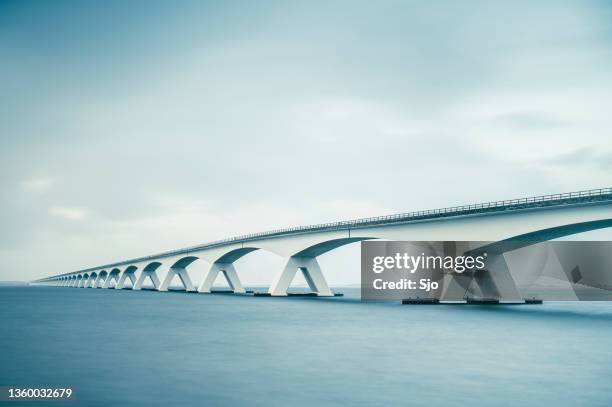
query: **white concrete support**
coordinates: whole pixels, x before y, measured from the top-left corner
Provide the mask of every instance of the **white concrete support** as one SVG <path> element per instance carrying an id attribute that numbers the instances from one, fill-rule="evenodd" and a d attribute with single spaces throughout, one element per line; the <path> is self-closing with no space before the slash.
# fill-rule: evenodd
<path id="1" fill-rule="evenodd" d="M 77 278 L 72 279 L 70 282 L 70 287 L 75 288 L 77 288 L 81 280 L 81 279 L 77 277 Z"/>
<path id="2" fill-rule="evenodd" d="M 102 285 L 102 288 L 105 289 L 110 288 L 110 285 L 113 279 L 115 279 L 116 281 L 118 274 L 116 273 L 109 273 L 104 282 Z"/>
<path id="3" fill-rule="evenodd" d="M 497 299 L 501 302 L 523 303 L 524 299 L 520 293 L 506 263 L 503 253 L 497 254 L 489 253 L 486 261 L 487 271 L 480 273 L 476 273 L 475 280 L 484 298 L 492 298 Z"/>
<path id="4" fill-rule="evenodd" d="M 76 286 L 78 288 L 84 288 L 86 285 L 89 279 L 89 276 L 85 277 L 84 275 L 78 282 Z"/>
<path id="5" fill-rule="evenodd" d="M 456 273 L 448 273 L 443 276 L 441 283 L 442 289 L 439 301 L 447 303 L 465 303 L 466 301 L 468 289 L 472 283 L 473 276 L 467 273 L 460 274 Z"/>
<path id="6" fill-rule="evenodd" d="M 196 291 L 196 289 L 190 278 L 188 273 L 185 268 L 177 267 L 171 267 L 168 271 L 163 281 L 159 287 L 157 291 L 168 291 L 169 286 L 174 277 L 177 276 L 181 279 L 180 280 L 186 291 Z"/>
<path id="7" fill-rule="evenodd" d="M 150 278 L 156 290 L 160 287 L 160 282 L 155 270 L 147 271 L 143 270 L 140 275 L 133 287 L 133 290 L 141 290 L 145 279 L 148 277 Z"/>
<path id="8" fill-rule="evenodd" d="M 486 262 L 486 270 L 473 273 L 453 273 L 445 274 L 443 281 L 443 290 L 440 298 L 440 302 L 453 303 L 465 302 L 467 298 L 478 298 L 498 300 L 501 303 L 525 303 L 509 270 L 503 254 L 489 253 Z"/>
<path id="9" fill-rule="evenodd" d="M 92 286 L 94 288 L 99 288 L 100 286 L 101 281 L 103 281 L 104 276 L 103 276 L 100 274 L 98 274 Z"/>
<path id="10" fill-rule="evenodd" d="M 269 289 L 269 294 L 273 296 L 286 296 L 289 287 L 298 269 L 303 273 L 304 277 L 312 292 L 316 292 L 318 296 L 331 296 L 335 295 L 331 291 L 323 275 L 320 267 L 315 257 L 290 257 L 283 271 L 276 276 Z"/>
<path id="11" fill-rule="evenodd" d="M 230 287 L 234 293 L 245 293 L 245 290 L 232 263 L 213 263 L 213 264 L 206 274 L 197 292 L 206 293 L 210 293 L 213 284 L 219 272 L 222 272 Z"/>
<path id="12" fill-rule="evenodd" d="M 136 284 L 136 282 L 135 271 L 129 272 L 123 271 L 125 272 L 122 272 L 117 283 L 115 287 L 115 289 L 123 289 L 125 285 L 125 281 L 129 278 L 130 281 L 133 288 Z"/>
<path id="13" fill-rule="evenodd" d="M 97 280 L 97 275 L 96 275 L 95 279 L 93 275 L 89 275 L 83 286 L 83 288 L 89 288 L 93 285 L 93 281 L 94 282 L 96 278 Z"/>

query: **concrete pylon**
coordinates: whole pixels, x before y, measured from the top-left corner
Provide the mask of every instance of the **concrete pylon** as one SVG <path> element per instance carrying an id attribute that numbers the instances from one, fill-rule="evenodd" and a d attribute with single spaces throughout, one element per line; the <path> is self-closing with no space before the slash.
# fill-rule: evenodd
<path id="1" fill-rule="evenodd" d="M 217 263 L 215 262 L 207 272 L 197 292 L 206 293 L 210 293 L 213 284 L 219 272 L 222 272 L 231 289 L 235 293 L 245 293 L 245 290 L 232 263 Z"/>
<path id="2" fill-rule="evenodd" d="M 484 298 L 492 298 L 497 299 L 501 302 L 524 303 L 524 299 L 520 293 L 506 263 L 503 253 L 489 253 L 486 263 L 487 268 L 486 271 L 476 273 L 474 279 L 478 286 Z"/>
<path id="3" fill-rule="evenodd" d="M 97 275 L 95 275 L 95 278 L 93 274 L 92 274 L 90 274 L 86 280 L 84 286 L 83 284 L 83 288 L 90 288 L 93 284 L 93 282 L 97 279 Z"/>
<path id="4" fill-rule="evenodd" d="M 132 289 L 135 290 L 141 290 L 145 279 L 148 277 L 150 278 L 156 290 L 160 287 L 160 283 L 159 279 L 155 270 L 151 270 L 147 271 L 143 270 L 137 280 Z"/>
<path id="5" fill-rule="evenodd" d="M 168 271 L 163 281 L 159 286 L 158 291 L 168 291 L 168 287 L 175 276 L 179 276 L 180 280 L 186 291 L 196 291 L 196 289 L 190 278 L 188 273 L 186 269 L 181 267 L 171 267 Z"/>
<path id="6" fill-rule="evenodd" d="M 102 288 L 105 289 L 110 288 L 110 285 L 113 279 L 117 280 L 116 279 L 118 274 L 116 273 L 109 273 L 106 278 L 103 284 L 102 283 Z"/>
<path id="7" fill-rule="evenodd" d="M 468 273 L 447 273 L 443 275 L 441 284 L 442 288 L 441 294 L 439 300 L 445 303 L 465 303 L 468 289 L 472 283 L 473 277 Z"/>
<path id="8" fill-rule="evenodd" d="M 283 271 L 276 276 L 269 289 L 268 293 L 273 296 L 286 296 L 289 287 L 298 269 L 303 273 L 304 277 L 312 292 L 314 292 L 319 296 L 332 296 L 334 295 L 327 284 L 317 260 L 313 257 L 290 257 Z"/>
<path id="9" fill-rule="evenodd" d="M 122 272 L 116 285 L 115 284 L 115 289 L 122 289 L 124 288 L 126 279 L 128 279 L 131 281 L 132 287 L 134 287 L 136 283 L 135 270 L 130 272 L 126 271 Z"/>
<path id="10" fill-rule="evenodd" d="M 100 272 L 96 278 L 93 284 L 93 288 L 99 288 L 102 281 L 104 281 L 103 279 L 107 278 L 108 276 L 109 275 L 103 276 L 102 276 Z"/>
<path id="11" fill-rule="evenodd" d="M 440 299 L 441 302 L 452 303 L 465 302 L 468 297 L 497 300 L 501 303 L 524 303 L 524 299 L 520 293 L 506 263 L 503 253 L 488 253 L 486 264 L 486 269 L 481 271 L 461 273 L 449 273 L 444 275 L 443 284 L 443 290 Z"/>

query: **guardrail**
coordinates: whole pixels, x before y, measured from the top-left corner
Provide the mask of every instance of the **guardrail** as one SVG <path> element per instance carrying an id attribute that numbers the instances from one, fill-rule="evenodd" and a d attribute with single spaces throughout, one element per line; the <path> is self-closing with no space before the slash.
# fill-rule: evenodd
<path id="1" fill-rule="evenodd" d="M 601 201 L 612 201 L 612 187 L 588 190 L 516 199 L 489 202 L 396 214 L 376 217 L 364 218 L 343 221 L 292 227 L 236 236 L 203 244 L 109 264 L 77 271 L 84 272 L 105 268 L 110 268 L 126 264 L 190 253 L 199 250 L 236 243 L 241 243 L 271 237 L 320 231 L 347 230 L 398 223 L 406 223 L 424 220 L 476 214 L 491 213 L 527 209 L 532 209 L 556 206 L 562 206 Z M 72 272 L 63 275 L 76 273 Z"/>

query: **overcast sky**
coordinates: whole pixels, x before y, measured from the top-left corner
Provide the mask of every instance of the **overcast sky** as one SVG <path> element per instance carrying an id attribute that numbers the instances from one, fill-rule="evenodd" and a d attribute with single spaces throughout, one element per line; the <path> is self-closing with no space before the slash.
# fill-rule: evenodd
<path id="1" fill-rule="evenodd" d="M 287 226 L 517 197 L 610 186 L 612 169 L 611 117 L 612 95 L 612 6 L 607 1 L 447 2 L 345 1 L 144 2 L 5 1 L 0 1 L 0 174 L 3 189 L 0 204 L 0 280 L 26 280 L 236 235 Z M 333 283 L 351 279 L 347 277 L 327 276 Z"/>

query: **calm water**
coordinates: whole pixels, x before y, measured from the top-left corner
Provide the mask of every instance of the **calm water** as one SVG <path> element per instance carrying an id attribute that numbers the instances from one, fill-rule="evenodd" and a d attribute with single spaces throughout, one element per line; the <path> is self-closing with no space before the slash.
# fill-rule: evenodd
<path id="1" fill-rule="evenodd" d="M 42 287 L 0 287 L 0 385 L 51 385 L 76 387 L 77 399 L 58 403 L 74 406 L 112 405 L 116 406 L 149 405 L 329 405 L 504 406 L 612 406 L 612 303 L 551 303 L 517 306 L 420 306 L 391 303 L 360 303 L 357 290 L 343 289 L 344 298 L 274 298 L 222 295 L 211 295 Z"/>

